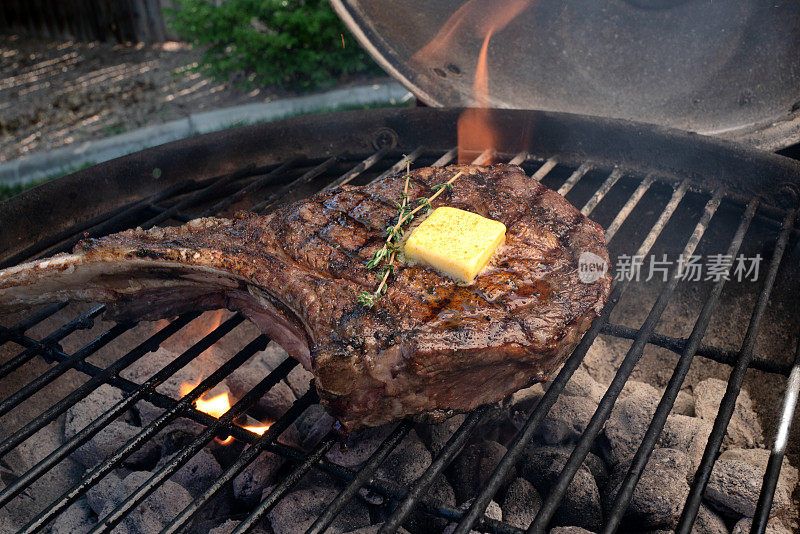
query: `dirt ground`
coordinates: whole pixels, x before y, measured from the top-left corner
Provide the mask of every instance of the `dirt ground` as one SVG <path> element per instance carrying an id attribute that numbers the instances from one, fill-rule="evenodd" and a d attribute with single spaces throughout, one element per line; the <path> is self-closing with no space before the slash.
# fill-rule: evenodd
<path id="1" fill-rule="evenodd" d="M 172 42 L 151 46 L 130 46 L 107 43 L 45 42 L 13 36 L 0 36 L 0 162 L 56 148 L 67 144 L 111 136 L 141 127 L 170 121 L 196 112 L 254 102 L 266 102 L 294 94 L 279 88 L 263 88 L 246 91 L 236 88 L 233 84 L 216 82 L 189 70 L 199 61 L 200 53 L 184 43 Z M 343 85 L 365 82 L 365 79 L 352 79 Z"/>

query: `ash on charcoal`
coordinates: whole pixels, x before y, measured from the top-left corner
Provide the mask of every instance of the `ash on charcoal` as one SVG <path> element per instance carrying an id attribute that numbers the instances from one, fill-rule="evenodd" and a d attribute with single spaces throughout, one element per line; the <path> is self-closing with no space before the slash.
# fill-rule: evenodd
<path id="1" fill-rule="evenodd" d="M 70 506 L 55 519 L 51 527 L 50 534 L 85 534 L 90 531 L 96 525 L 97 517 L 92 512 L 85 498 L 81 498 Z M 5 530 L 0 530 L 0 532 L 8 532 Z"/>
<path id="2" fill-rule="evenodd" d="M 659 447 L 677 449 L 687 454 L 692 462 L 692 467 L 695 471 L 701 460 L 713 426 L 713 422 L 695 417 L 674 414 L 669 415 L 659 440 Z"/>
<path id="3" fill-rule="evenodd" d="M 792 534 L 792 529 L 786 526 L 781 522 L 773 518 L 771 518 L 767 524 L 765 531 L 765 534 Z M 752 518 L 745 517 L 738 521 L 732 529 L 731 534 L 749 534 L 752 524 Z"/>
<path id="4" fill-rule="evenodd" d="M 452 484 L 457 502 L 461 503 L 475 496 L 483 488 L 498 464 L 507 451 L 506 447 L 496 442 L 488 440 L 484 440 L 465 447 L 448 468 L 447 475 Z M 512 468 L 507 480 L 512 480 L 515 476 Z"/>
<path id="5" fill-rule="evenodd" d="M 549 534 L 595 534 L 591 531 L 580 527 L 572 526 L 563 526 L 561 527 L 557 527 L 550 530 Z"/>
<path id="6" fill-rule="evenodd" d="M 527 529 L 542 505 L 542 500 L 539 494 L 533 485 L 527 480 L 523 478 L 516 478 L 509 485 L 502 503 L 502 510 L 504 521 L 521 529 Z"/>
<path id="7" fill-rule="evenodd" d="M 87 503 L 94 512 L 99 515 L 102 511 L 106 503 L 112 501 L 115 491 L 119 488 L 122 483 L 122 479 L 115 473 L 111 472 L 98 482 L 89 488 L 86 494 Z"/>
<path id="8" fill-rule="evenodd" d="M 272 387 L 259 399 L 257 404 L 258 410 L 273 421 L 277 419 L 287 411 L 296 400 L 295 394 L 285 382 L 279 382 Z M 226 382 L 234 398 L 241 398 L 254 388 L 271 370 L 256 364 L 247 364 L 226 378 Z"/>
<path id="9" fill-rule="evenodd" d="M 194 498 L 203 493 L 222 473 L 222 468 L 212 454 L 206 450 L 202 449 L 188 460 L 181 468 L 170 477 L 172 481 L 179 484 L 188 491 Z M 157 470 L 170 461 L 173 456 L 165 456 L 156 467 Z"/>
<path id="10" fill-rule="evenodd" d="M 695 401 L 693 395 L 685 390 L 680 390 L 677 396 L 670 413 L 674 415 L 695 416 Z"/>
<path id="11" fill-rule="evenodd" d="M 343 489 L 329 477 L 318 473 L 312 472 L 292 491 L 283 497 L 268 514 L 268 519 L 275 534 L 293 534 L 307 530 L 336 496 Z M 336 518 L 327 532 L 339 533 L 351 531 L 371 525 L 370 516 L 367 507 L 359 500 L 353 498 Z M 263 493 L 266 497 L 269 488 Z"/>
<path id="12" fill-rule="evenodd" d="M 300 441 L 300 443 L 304 443 L 320 418 L 327 416 L 330 425 L 332 425 L 334 421 L 332 417 L 328 415 L 324 408 L 319 404 L 313 404 L 305 409 L 295 421 L 295 425 L 297 429 Z"/>
<path id="13" fill-rule="evenodd" d="M 705 493 L 706 499 L 722 511 L 753 517 L 770 452 L 764 449 L 730 449 L 721 454 L 714 467 Z M 791 496 L 798 483 L 798 472 L 785 458 L 776 488 L 772 508 L 772 514 L 781 517 L 796 518 L 797 512 L 792 502 Z"/>
<path id="14" fill-rule="evenodd" d="M 142 534 L 157 533 L 166 526 L 173 517 L 192 502 L 192 498 L 188 491 L 176 483 L 168 480 L 162 484 L 137 507 L 127 515 L 114 531 L 120 534 Z M 128 496 L 151 477 L 152 473 L 139 471 L 130 473 L 119 484 L 107 491 L 102 509 L 98 514 L 101 519 L 107 515 Z"/>
<path id="15" fill-rule="evenodd" d="M 25 518 L 31 518 L 53 501 L 57 499 L 77 481 L 83 472 L 82 467 L 70 458 L 67 458 L 42 475 L 18 498 L 12 500 L 0 509 L 0 526 L 5 522 L 14 525 L 8 530 L 16 532 L 22 525 L 15 525 L 16 520 L 25 523 Z M 45 426 L 15 448 L 7 452 L 3 458 L 0 472 L 7 483 L 28 471 L 57 448 L 63 444 L 63 426 L 65 417 L 63 415 Z M 13 412 L 3 417 L 3 423 L 10 426 L 0 428 L 0 435 L 17 427 L 15 418 L 20 415 Z M 3 480 L 0 478 L 0 491 L 4 488 Z M 29 421 L 18 421 L 23 424 Z"/>
<path id="16" fill-rule="evenodd" d="M 419 423 L 415 425 L 415 430 L 420 438 L 434 456 L 438 455 L 450 438 L 464 422 L 466 418 L 466 414 L 457 414 L 440 423 L 434 424 Z"/>
<path id="17" fill-rule="evenodd" d="M 728 534 L 728 529 L 723 519 L 705 505 L 701 505 L 699 509 L 695 522 L 692 529 L 692 534 Z"/>
<path id="18" fill-rule="evenodd" d="M 372 525 L 365 527 L 360 528 L 346 533 L 344 534 L 377 534 L 380 529 L 383 525 L 383 523 L 377 523 L 379 524 Z M 407 530 L 400 526 L 396 531 L 397 534 L 409 534 Z"/>
<path id="19" fill-rule="evenodd" d="M 584 366 L 580 366 L 572 375 L 562 391 L 561 395 L 568 395 L 588 398 L 593 400 L 597 404 L 604 395 L 606 388 L 592 378 L 588 371 Z M 553 380 L 550 380 L 545 384 L 548 389 Z"/>
<path id="20" fill-rule="evenodd" d="M 310 427 L 310 429 L 306 435 L 302 440 L 302 445 L 305 450 L 311 450 L 324 436 L 330 432 L 335 422 L 335 418 L 324 412 Z"/>
<path id="21" fill-rule="evenodd" d="M 538 404 L 541 399 L 544 395 L 545 391 L 542 383 L 536 383 L 528 388 L 518 391 L 511 396 L 509 402 L 509 417 L 512 424 L 518 429 L 522 428 L 526 421 L 530 413 Z"/>
<path id="22" fill-rule="evenodd" d="M 488 505 L 484 513 L 485 516 L 496 521 L 502 521 L 503 517 L 503 513 L 501 508 L 493 499 Z M 457 526 L 457 522 L 451 522 L 442 532 L 442 534 L 452 534 Z M 475 498 L 466 501 L 459 507 L 462 512 L 466 512 L 472 504 Z M 479 534 L 479 532 L 471 529 L 470 534 Z"/>
<path id="23" fill-rule="evenodd" d="M 348 436 L 347 443 L 343 446 L 334 446 L 326 455 L 327 459 L 336 464 L 347 467 L 357 467 L 364 463 L 369 457 L 391 433 L 395 425 L 390 424 L 377 427 L 367 427 L 359 429 L 353 432 Z"/>
<path id="24" fill-rule="evenodd" d="M 215 370 L 214 366 L 199 359 L 195 359 L 177 371 L 157 387 L 156 391 L 177 400 L 181 398 L 181 386 L 185 384 L 197 385 L 201 379 L 206 377 Z M 156 351 L 142 357 L 120 373 L 121 376 L 138 384 L 142 384 L 179 355 L 163 346 Z M 230 393 L 227 386 L 222 381 L 203 396 L 207 398 L 224 393 Z"/>
<path id="25" fill-rule="evenodd" d="M 540 442 L 550 445 L 556 445 L 576 442 L 583 435 L 588 424 L 598 405 L 596 401 L 587 397 L 568 395 L 561 394 L 537 429 L 535 435 Z"/>
<path id="26" fill-rule="evenodd" d="M 187 529 L 187 534 L 230 534 L 242 522 L 238 520 L 228 519 L 220 524 L 220 519 L 215 518 L 196 521 Z M 260 525 L 248 531 L 251 534 L 273 534 L 269 527 Z"/>
<path id="27" fill-rule="evenodd" d="M 599 487 L 594 473 L 601 479 L 605 477 L 605 467 L 601 459 L 590 453 L 571 481 L 563 500 L 553 517 L 553 524 L 561 526 L 577 526 L 595 530 L 599 528 L 602 522 L 602 507 Z M 572 449 L 565 447 L 534 447 L 527 451 L 521 463 L 521 474 L 543 495 L 549 493 L 558 476 L 569 458 Z"/>
<path id="28" fill-rule="evenodd" d="M 449 525 L 447 520 L 436 515 L 425 513 L 420 507 L 416 507 L 404 524 L 412 532 L 440 532 Z M 454 507 L 456 503 L 454 490 L 444 476 L 440 475 L 434 480 L 425 497 L 436 503 Z"/>
<path id="29" fill-rule="evenodd" d="M 410 484 L 420 476 L 430 464 L 432 460 L 430 453 L 414 431 L 412 430 L 388 456 L 376 471 L 376 477 L 393 481 L 399 484 Z"/>
<path id="30" fill-rule="evenodd" d="M 233 488 L 234 498 L 248 507 L 255 506 L 261 497 L 264 488 L 276 482 L 277 473 L 286 461 L 281 457 L 275 454 L 268 452 L 264 452 L 255 460 L 246 467 L 233 481 Z"/>
<path id="31" fill-rule="evenodd" d="M 73 453 L 72 457 L 87 468 L 92 467 L 111 455 L 123 444 L 141 430 L 129 423 L 133 420 L 124 415 L 109 424 Z M 73 406 L 66 412 L 64 422 L 64 438 L 70 439 L 123 399 L 123 394 L 119 389 L 103 384 L 85 398 Z M 126 459 L 125 465 L 136 467 L 142 466 L 151 467 L 157 462 L 160 452 L 156 444 L 148 442 Z"/>
<path id="32" fill-rule="evenodd" d="M 624 518 L 623 522 L 633 528 L 655 529 L 664 527 L 671 528 L 676 525 L 689 490 L 689 482 L 692 472 L 692 464 L 688 455 L 675 449 L 662 448 L 654 450 L 634 491 Z M 618 465 L 612 473 L 607 490 L 606 511 L 610 509 L 630 466 L 630 460 Z"/>
<path id="33" fill-rule="evenodd" d="M 763 446 L 763 437 L 761 427 L 757 417 L 753 409 L 750 397 L 746 390 L 742 389 L 739 394 L 736 402 L 734 411 L 728 426 L 726 435 L 723 442 L 724 447 L 732 447 L 753 448 Z M 695 385 L 693 389 L 695 397 L 695 411 L 697 416 L 713 422 L 718 413 L 720 404 L 726 390 L 727 382 L 714 378 L 710 378 Z"/>
<path id="34" fill-rule="evenodd" d="M 605 426 L 604 432 L 608 442 L 608 447 L 606 451 L 606 458 L 612 466 L 628 460 L 633 457 L 641 442 L 654 414 L 660 398 L 658 391 L 651 386 L 640 382 L 630 381 L 625 387 L 626 389 L 615 404 L 611 414 Z"/>

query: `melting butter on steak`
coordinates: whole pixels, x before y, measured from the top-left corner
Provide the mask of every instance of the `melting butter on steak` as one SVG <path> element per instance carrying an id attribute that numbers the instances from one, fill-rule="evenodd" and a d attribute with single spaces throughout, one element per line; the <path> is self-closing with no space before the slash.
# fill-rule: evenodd
<path id="1" fill-rule="evenodd" d="M 464 411 L 499 400 L 535 381 L 545 379 L 573 348 L 608 299 L 610 276 L 585 284 L 578 277 L 578 257 L 588 251 L 608 261 L 602 229 L 550 189 L 528 177 L 515 165 L 421 168 L 411 172 L 409 198 L 429 197 L 433 186 L 464 170 L 452 189 L 435 199 L 433 208 L 445 205 L 467 210 L 506 224 L 506 241 L 471 285 L 461 285 L 423 266 L 400 266 L 386 293 L 371 310 L 356 303 L 358 292 L 376 288 L 378 270 L 367 270 L 364 264 L 384 241 L 386 228 L 396 219 L 398 202 L 405 181 L 401 173 L 363 187 L 345 186 L 287 205 L 265 216 L 240 212 L 234 219 L 202 218 L 178 227 L 129 230 L 102 238 L 83 240 L 72 252 L 0 271 L 0 309 L 11 309 L 67 299 L 106 302 L 110 314 L 118 318 L 162 318 L 187 311 L 221 308 L 239 310 L 313 373 L 323 405 L 348 429 L 382 424 L 410 414 L 440 415 L 452 411 Z"/>

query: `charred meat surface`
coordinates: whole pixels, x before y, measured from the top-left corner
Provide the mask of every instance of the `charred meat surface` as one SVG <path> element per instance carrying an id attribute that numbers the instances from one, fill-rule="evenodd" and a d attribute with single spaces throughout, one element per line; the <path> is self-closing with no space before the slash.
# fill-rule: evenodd
<path id="1" fill-rule="evenodd" d="M 359 292 L 376 288 L 379 273 L 364 264 L 384 242 L 386 228 L 396 222 L 397 206 L 405 181 L 401 173 L 363 187 L 343 186 L 285 206 L 265 216 L 241 212 L 234 219 L 202 218 L 178 227 L 129 230 L 106 237 L 81 241 L 72 254 L 63 254 L 0 271 L 0 311 L 67 299 L 106 302 L 113 317 L 152 319 L 173 316 L 184 311 L 222 308 L 241 311 L 315 375 L 316 385 L 324 405 L 348 429 L 382 424 L 410 414 L 442 415 L 450 411 L 466 411 L 504 397 L 534 381 L 546 378 L 574 347 L 608 299 L 610 276 L 585 284 L 578 276 L 579 255 L 588 251 L 609 262 L 601 227 L 581 214 L 561 196 L 525 175 L 518 166 L 421 168 L 410 173 L 409 198 L 429 197 L 433 186 L 446 181 L 461 169 L 465 173 L 432 204 L 464 209 L 506 224 L 506 241 L 471 285 L 458 284 L 425 267 L 400 264 L 386 294 L 369 310 L 356 302 Z"/>

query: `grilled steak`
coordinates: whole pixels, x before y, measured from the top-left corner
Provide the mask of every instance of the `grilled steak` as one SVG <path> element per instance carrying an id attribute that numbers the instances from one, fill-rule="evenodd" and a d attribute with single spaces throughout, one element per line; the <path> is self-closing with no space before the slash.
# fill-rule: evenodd
<path id="1" fill-rule="evenodd" d="M 378 273 L 363 266 L 385 239 L 385 230 L 397 216 L 397 203 L 406 180 L 399 174 L 363 187 L 345 186 L 285 206 L 264 217 L 242 212 L 233 219 L 202 218 L 178 227 L 129 230 L 103 238 L 83 240 L 73 252 L 0 271 L 0 310 L 66 299 L 106 302 L 115 317 L 152 319 L 173 316 L 184 311 L 222 308 L 241 311 L 314 374 L 321 401 L 346 429 L 383 424 L 410 414 L 440 415 L 450 411 L 465 411 L 499 399 L 546 376 L 563 361 L 604 305 L 611 285 L 608 274 L 589 284 L 579 281 L 578 258 L 585 251 L 609 261 L 601 227 L 581 214 L 560 195 L 526 176 L 518 166 L 422 168 L 411 172 L 409 198 L 431 196 L 431 187 L 464 170 L 452 189 L 433 202 L 468 210 L 506 224 L 506 241 L 472 285 L 458 284 L 423 266 L 400 266 L 386 293 L 370 310 L 355 302 L 359 292 L 376 288 Z"/>

